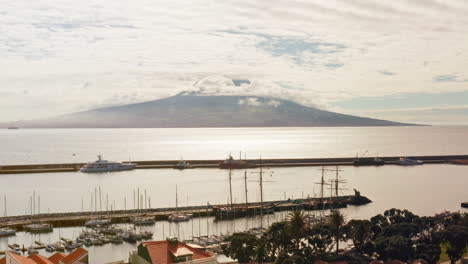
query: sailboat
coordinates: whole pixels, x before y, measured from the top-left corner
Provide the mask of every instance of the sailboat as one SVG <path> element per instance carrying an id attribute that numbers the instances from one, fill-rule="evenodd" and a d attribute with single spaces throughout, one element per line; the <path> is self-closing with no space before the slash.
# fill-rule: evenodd
<path id="1" fill-rule="evenodd" d="M 176 213 L 169 215 L 168 220 L 172 222 L 179 222 L 188 221 L 192 219 L 194 215 L 190 214 L 178 213 L 178 193 L 177 184 L 176 186 Z"/>

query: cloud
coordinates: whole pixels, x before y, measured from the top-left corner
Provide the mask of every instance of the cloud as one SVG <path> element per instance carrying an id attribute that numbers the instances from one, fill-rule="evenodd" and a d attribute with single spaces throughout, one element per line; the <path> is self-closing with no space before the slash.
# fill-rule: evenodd
<path id="1" fill-rule="evenodd" d="M 239 105 L 243 105 L 256 107 L 263 106 L 270 106 L 275 108 L 281 105 L 281 102 L 277 100 L 272 99 L 262 100 L 256 97 L 248 97 L 250 98 L 240 99 L 239 101 Z"/>
<path id="2" fill-rule="evenodd" d="M 106 0 L 94 2 L 51 0 L 11 1 L 2 5 L 0 33 L 0 94 L 9 94 L 0 98 L 0 122 L 28 117 L 42 117 L 90 108 L 111 101 L 127 103 L 158 99 L 188 90 L 204 88 L 205 92 L 231 94 L 242 92 L 247 96 L 269 95 L 323 108 L 335 107 L 333 103 L 368 96 L 382 97 L 394 94 L 432 92 L 460 92 L 466 90 L 467 76 L 459 71 L 468 67 L 468 27 L 468 2 L 427 0 L 403 1 L 379 1 L 367 0 L 341 1 L 297 0 L 269 2 L 261 0 L 191 1 L 136 0 L 131 3 Z M 221 79 L 192 87 L 193 83 L 211 76 L 226 76 L 226 83 Z M 17 91 L 29 90 L 27 97 Z"/>
<path id="3" fill-rule="evenodd" d="M 460 80 L 458 76 L 454 75 L 438 75 L 434 77 L 433 76 L 433 81 L 436 82 L 468 82 L 468 79 Z"/>
<path id="4" fill-rule="evenodd" d="M 378 72 L 384 75 L 391 76 L 397 75 L 396 74 L 396 73 L 384 70 L 380 70 L 382 71 L 380 71 Z"/>

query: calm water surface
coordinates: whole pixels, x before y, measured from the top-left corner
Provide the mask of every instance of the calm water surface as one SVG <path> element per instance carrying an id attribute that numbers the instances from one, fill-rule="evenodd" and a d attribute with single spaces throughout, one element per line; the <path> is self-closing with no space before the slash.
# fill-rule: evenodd
<path id="1" fill-rule="evenodd" d="M 241 150 L 247 152 L 248 157 L 280 158 L 349 157 L 369 150 L 367 156 L 399 156 L 449 154 L 468 154 L 468 127 L 398 127 L 394 128 L 263 128 L 211 129 L 88 129 L 0 130 L 0 165 L 16 164 L 70 162 L 84 162 L 94 160 L 98 153 L 111 160 L 130 160 L 177 159 L 182 156 L 186 159 L 223 159 L 229 152 L 237 153 Z M 133 193 L 137 188 L 151 198 L 151 207 L 166 207 L 175 205 L 175 185 L 179 190 L 179 206 L 223 203 L 227 201 L 228 187 L 228 171 L 217 169 L 197 169 L 181 171 L 170 169 L 149 169 L 99 174 L 63 173 L 0 175 L 0 197 L 7 196 L 7 215 L 30 213 L 30 197 L 34 190 L 40 198 L 40 212 L 51 212 L 93 210 L 91 196 L 95 189 L 100 187 L 103 194 L 103 209 L 106 196 L 112 209 L 133 208 Z M 378 167 L 342 167 L 341 177 L 347 181 L 342 194 L 351 194 L 353 187 L 375 202 L 364 206 L 342 209 L 347 218 L 368 218 L 393 207 L 410 210 L 419 215 L 431 215 L 446 210 L 454 211 L 461 210 L 460 203 L 468 200 L 468 166 L 461 166 L 443 164 L 411 167 L 388 166 Z M 274 200 L 286 197 L 295 198 L 318 195 L 321 171 L 315 167 L 299 167 L 295 168 L 276 168 L 264 186 L 265 200 Z M 161 222 L 148 228 L 155 232 L 154 239 L 161 239 L 169 235 L 178 235 L 182 238 L 188 238 L 192 235 L 228 233 L 260 225 L 259 219 L 240 219 L 232 222 L 216 223 L 209 217 L 178 225 Z M 0 250 L 6 249 L 6 245 L 13 242 L 29 245 L 35 240 L 55 242 L 61 236 L 72 238 L 78 235 L 80 228 L 59 228 L 51 234 L 33 236 L 20 232 L 16 237 L 0 239 Z M 125 244 L 120 246 L 108 245 L 89 249 L 92 263 L 102 263 L 128 258 L 128 252 L 134 245 Z M 243 171 L 233 171 L 233 195 L 236 202 L 244 202 Z M 248 170 L 248 201 L 259 201 L 258 174 L 253 174 L 254 170 Z M 277 213 L 264 220 L 266 224 L 285 218 L 284 213 Z M 0 215 L 6 213 L 2 202 L 0 206 Z M 328 172 L 325 178 L 332 178 L 334 173 Z"/>

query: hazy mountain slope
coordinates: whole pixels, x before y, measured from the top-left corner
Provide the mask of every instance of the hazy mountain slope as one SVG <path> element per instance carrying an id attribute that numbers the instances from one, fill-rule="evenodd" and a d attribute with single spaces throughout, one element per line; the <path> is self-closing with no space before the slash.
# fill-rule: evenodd
<path id="1" fill-rule="evenodd" d="M 409 125 L 400 123 L 341 114 L 320 110 L 310 107 L 306 107 L 291 101 L 272 98 L 249 96 L 206 96 L 180 95 L 163 99 L 141 103 L 92 110 L 48 119 L 29 121 L 21 121 L 2 125 L 3 127 L 8 126 L 48 128 L 85 127 L 287 127 L 296 126 L 300 127 L 323 126 L 388 126 Z"/>

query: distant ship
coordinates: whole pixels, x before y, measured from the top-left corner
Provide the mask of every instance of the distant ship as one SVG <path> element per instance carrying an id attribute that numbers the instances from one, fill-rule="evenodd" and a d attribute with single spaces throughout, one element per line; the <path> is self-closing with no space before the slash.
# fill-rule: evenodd
<path id="1" fill-rule="evenodd" d="M 19 129 L 19 127 L 9 127 L 6 129 Z"/>
<path id="2" fill-rule="evenodd" d="M 417 165 L 422 165 L 423 163 L 423 161 L 419 160 L 415 160 L 408 158 L 402 158 L 404 157 L 400 158 L 397 162 L 398 165 L 406 166 Z"/>
<path id="3" fill-rule="evenodd" d="M 236 169 L 253 168 L 257 167 L 257 165 L 252 163 L 250 163 L 246 160 L 244 160 L 238 159 L 240 160 L 236 160 L 230 155 L 229 154 L 229 158 L 220 163 L 219 166 L 222 169 Z"/>
<path id="4" fill-rule="evenodd" d="M 82 172 L 103 172 L 118 171 L 131 170 L 135 168 L 137 164 L 131 163 L 125 163 L 113 162 L 105 160 L 102 160 L 102 159 L 101 155 L 98 155 L 98 160 L 94 162 L 90 162 L 83 166 L 80 170 Z"/>

